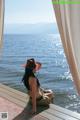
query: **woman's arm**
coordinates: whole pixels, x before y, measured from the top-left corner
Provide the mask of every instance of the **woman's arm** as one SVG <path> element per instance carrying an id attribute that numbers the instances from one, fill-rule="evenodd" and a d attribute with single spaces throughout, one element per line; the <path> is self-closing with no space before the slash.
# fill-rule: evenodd
<path id="1" fill-rule="evenodd" d="M 35 113 L 36 111 L 36 99 L 37 89 L 37 85 L 35 77 L 30 77 L 29 81 L 30 89 L 31 87 L 30 94 L 32 98 L 32 112 Z"/>

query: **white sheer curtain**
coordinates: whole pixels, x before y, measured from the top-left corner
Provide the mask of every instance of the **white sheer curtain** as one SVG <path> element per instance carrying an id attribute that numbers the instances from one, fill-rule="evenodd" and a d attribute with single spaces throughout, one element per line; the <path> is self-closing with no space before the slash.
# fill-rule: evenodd
<path id="1" fill-rule="evenodd" d="M 4 14 L 4 0 L 0 0 L 0 48 L 2 46 L 2 42 L 3 30 L 3 26 L 4 20 L 3 22 Z"/>
<path id="2" fill-rule="evenodd" d="M 80 95 L 80 4 L 67 4 L 63 5 L 59 4 L 53 4 L 54 9 L 57 22 L 60 34 L 64 49 L 67 60 L 69 64 L 70 70 L 72 74 L 73 79 L 79 95 Z M 55 0 L 52 0 L 52 1 L 56 1 Z M 57 1 L 58 1 L 60 0 L 56 0 Z"/>

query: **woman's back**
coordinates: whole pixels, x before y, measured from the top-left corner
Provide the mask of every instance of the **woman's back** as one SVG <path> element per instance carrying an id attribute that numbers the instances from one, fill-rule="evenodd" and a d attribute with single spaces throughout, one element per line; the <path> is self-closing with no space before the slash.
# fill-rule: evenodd
<path id="1" fill-rule="evenodd" d="M 30 86 L 29 82 L 31 77 L 35 78 L 37 83 L 37 87 L 40 87 L 40 85 L 39 81 L 35 75 L 34 74 L 31 68 L 26 68 L 25 71 L 25 73 L 22 80 L 24 83 L 25 87 L 29 90 L 30 90 Z"/>

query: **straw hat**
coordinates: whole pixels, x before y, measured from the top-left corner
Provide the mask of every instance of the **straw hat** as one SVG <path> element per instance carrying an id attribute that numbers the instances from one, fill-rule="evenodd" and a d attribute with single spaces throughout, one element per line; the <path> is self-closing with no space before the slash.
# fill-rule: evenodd
<path id="1" fill-rule="evenodd" d="M 21 65 L 26 68 L 26 67 L 31 68 L 36 70 L 34 71 L 36 71 L 40 70 L 41 66 L 41 63 L 34 60 L 34 58 L 30 58 L 32 59 L 28 59 L 26 64 Z"/>

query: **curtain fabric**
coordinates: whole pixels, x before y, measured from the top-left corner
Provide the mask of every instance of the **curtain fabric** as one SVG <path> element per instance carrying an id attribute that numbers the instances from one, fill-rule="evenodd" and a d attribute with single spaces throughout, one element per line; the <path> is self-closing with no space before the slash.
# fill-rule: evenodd
<path id="1" fill-rule="evenodd" d="M 0 0 L 0 49 L 2 45 L 3 30 L 3 26 L 4 20 L 3 21 L 4 17 L 4 0 Z"/>
<path id="2" fill-rule="evenodd" d="M 79 95 L 80 95 L 80 4 L 53 4 L 53 6 L 55 13 L 56 18 L 59 30 L 61 38 L 65 53 L 67 60 L 68 61 L 71 73 L 76 87 Z M 55 0 L 51 0 L 54 2 Z M 60 1 L 58 0 L 56 0 L 56 1 Z"/>

